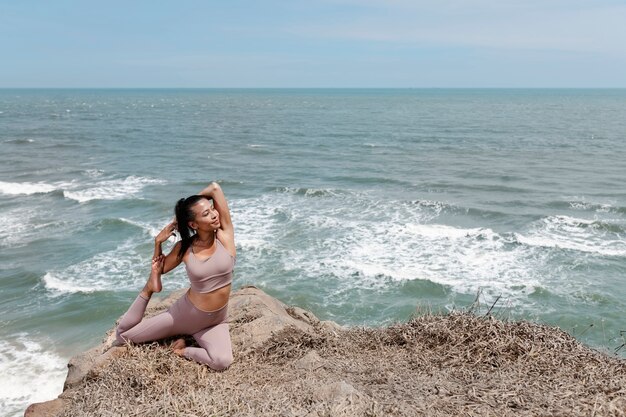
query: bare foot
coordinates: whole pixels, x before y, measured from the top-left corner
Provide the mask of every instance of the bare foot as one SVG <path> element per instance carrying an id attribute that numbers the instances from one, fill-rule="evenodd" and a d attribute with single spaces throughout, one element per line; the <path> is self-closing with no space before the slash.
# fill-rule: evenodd
<path id="1" fill-rule="evenodd" d="M 162 288 L 161 277 L 163 269 L 164 260 L 164 256 L 160 256 L 152 260 L 152 266 L 150 275 L 147 282 L 144 287 L 141 293 L 144 297 L 149 298 L 151 297 L 152 293 L 156 293 L 161 292 Z"/>
<path id="2" fill-rule="evenodd" d="M 171 344 L 173 345 L 170 346 L 174 353 L 180 356 L 183 356 L 186 345 L 185 341 L 181 338 L 182 339 L 178 339 Z"/>

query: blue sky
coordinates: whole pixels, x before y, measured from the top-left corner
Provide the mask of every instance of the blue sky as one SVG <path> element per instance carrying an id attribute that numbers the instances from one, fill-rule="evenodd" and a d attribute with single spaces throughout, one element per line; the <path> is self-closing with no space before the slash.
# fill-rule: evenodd
<path id="1" fill-rule="evenodd" d="M 482 0 L 470 1 L 450 0 L 428 1 L 415 0 L 219 1 L 66 1 L 0 0 L 0 87 L 377 87 L 626 87 L 626 1 L 592 0 Z"/>

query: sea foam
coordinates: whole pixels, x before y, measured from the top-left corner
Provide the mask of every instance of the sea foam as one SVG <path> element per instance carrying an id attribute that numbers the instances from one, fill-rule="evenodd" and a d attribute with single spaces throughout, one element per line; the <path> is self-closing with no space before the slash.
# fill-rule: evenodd
<path id="1" fill-rule="evenodd" d="M 82 203 L 93 200 L 115 200 L 134 196 L 147 185 L 154 184 L 164 184 L 165 181 L 157 179 L 134 176 L 130 176 L 123 179 L 108 180 L 102 181 L 83 189 L 66 190 L 62 191 L 65 197 Z"/>
<path id="2" fill-rule="evenodd" d="M 54 191 L 58 189 L 58 185 L 54 185 L 41 182 L 36 183 L 32 183 L 28 182 L 20 183 L 6 182 L 0 181 L 0 193 L 10 195 L 29 195 L 41 193 L 48 193 Z"/>
<path id="3" fill-rule="evenodd" d="M 515 237 L 518 242 L 526 245 L 539 247 L 561 249 L 612 257 L 626 257 L 626 239 L 618 233 L 607 232 L 607 226 L 596 220 L 574 218 L 569 216 L 560 215 L 547 217 L 536 223 L 527 234 L 516 233 Z"/>
<path id="4" fill-rule="evenodd" d="M 0 373 L 2 377 L 0 381 L 0 408 L 4 415 L 12 417 L 22 416 L 26 407 L 32 403 L 52 400 L 61 393 L 67 370 L 67 360 L 61 357 L 48 348 L 44 348 L 40 342 L 25 334 L 20 334 L 13 338 L 6 338 L 0 341 Z"/>
<path id="5" fill-rule="evenodd" d="M 233 215 L 237 220 L 237 243 L 250 263 L 267 268 L 268 274 L 280 267 L 285 275 L 308 279 L 331 279 L 338 292 L 349 293 L 351 288 L 383 289 L 392 283 L 413 280 L 427 280 L 449 287 L 456 292 L 473 294 L 484 289 L 486 293 L 523 297 L 541 283 L 542 258 L 534 256 L 533 249 L 515 244 L 512 236 L 495 232 L 488 228 L 461 228 L 435 223 L 441 212 L 454 209 L 446 203 L 434 201 L 376 201 L 366 194 L 348 193 L 341 195 L 327 195 L 323 204 L 312 204 L 301 200 L 308 197 L 306 192 L 286 193 L 281 189 L 278 194 L 248 201 L 233 203 Z M 256 269 L 242 272 L 244 279 L 254 280 L 264 273 Z"/>
<path id="6" fill-rule="evenodd" d="M 139 253 L 136 249 L 136 242 L 129 240 L 112 250 L 100 253 L 82 261 L 64 268 L 47 272 L 42 278 L 43 283 L 51 296 L 56 296 L 77 293 L 90 293 L 102 291 L 139 290 L 145 282 L 150 272 L 150 253 Z M 181 279 L 182 267 L 177 271 L 168 276 L 168 289 L 184 288 L 185 280 Z"/>
<path id="7" fill-rule="evenodd" d="M 125 223 L 132 225 L 141 229 L 148 235 L 151 237 L 156 237 L 158 233 L 162 230 L 162 228 L 166 226 L 171 219 L 164 219 L 160 221 L 150 222 L 146 222 L 140 221 L 124 218 L 120 218 L 119 220 Z"/>
<path id="8" fill-rule="evenodd" d="M 281 188 L 259 198 L 233 201 L 232 208 L 237 228 L 237 243 L 246 258 L 239 268 L 239 276 L 245 281 L 257 282 L 261 278 L 266 285 L 290 285 L 288 280 L 331 280 L 335 300 L 350 296 L 356 288 L 383 290 L 402 281 L 425 280 L 447 287 L 453 292 L 472 295 L 479 293 L 492 297 L 502 296 L 512 304 L 531 306 L 534 302 L 528 297 L 542 287 L 567 297 L 579 290 L 584 283 L 571 281 L 568 285 L 554 286 L 555 266 L 554 259 L 574 255 L 562 252 L 568 250 L 603 256 L 626 256 L 626 244 L 622 235 L 611 230 L 623 230 L 616 222 L 580 219 L 566 216 L 550 216 L 529 224 L 526 229 L 518 232 L 496 231 L 488 227 L 461 227 L 440 223 L 441 214 L 454 215 L 462 209 L 441 201 L 429 200 L 408 201 L 376 200 L 366 193 L 337 191 L 311 193 L 309 189 Z M 279 274 L 281 282 L 273 282 L 271 277 Z M 317 202 L 309 197 L 317 197 Z"/>
<path id="9" fill-rule="evenodd" d="M 43 230 L 50 230 L 61 225 L 63 221 L 51 217 L 48 212 L 43 211 L 38 211 L 36 207 L 24 206 L 22 207 L 13 209 L 3 213 L 0 216 L 0 230 L 4 230 L 0 237 L 0 247 L 7 247 L 11 246 L 16 247 L 26 245 L 34 239 L 38 237 Z M 41 218 L 42 214 L 47 217 Z"/>

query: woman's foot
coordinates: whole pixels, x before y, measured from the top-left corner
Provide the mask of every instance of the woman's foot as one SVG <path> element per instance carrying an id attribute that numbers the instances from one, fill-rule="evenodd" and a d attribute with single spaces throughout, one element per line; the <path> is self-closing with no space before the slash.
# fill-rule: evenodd
<path id="1" fill-rule="evenodd" d="M 180 356 L 183 356 L 186 345 L 185 341 L 181 338 L 182 339 L 178 339 L 171 344 L 171 346 L 170 346 L 174 353 Z"/>
<path id="2" fill-rule="evenodd" d="M 149 299 L 153 293 L 161 292 L 162 288 L 161 277 L 163 270 L 164 258 L 163 256 L 159 256 L 152 260 L 152 266 L 150 275 L 146 284 L 141 292 L 141 294 L 144 298 Z"/>

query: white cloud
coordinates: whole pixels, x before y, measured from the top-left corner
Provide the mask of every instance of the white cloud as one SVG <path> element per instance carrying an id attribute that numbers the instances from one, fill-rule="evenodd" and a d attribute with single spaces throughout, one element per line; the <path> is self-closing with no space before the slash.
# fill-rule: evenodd
<path id="1" fill-rule="evenodd" d="M 486 0 L 469 2 L 446 0 L 441 2 L 407 1 L 382 1 L 370 0 L 360 5 L 366 5 L 366 10 L 360 9 L 349 19 L 341 23 L 315 24 L 290 29 L 290 31 L 303 36 L 353 40 L 407 43 L 427 46 L 478 47 L 512 49 L 555 50 L 585 52 L 596 52 L 620 56 L 626 52 L 626 5 L 609 3 L 599 5 L 581 1 L 537 1 L 519 2 L 505 1 L 495 2 Z M 338 0 L 345 3 L 351 0 Z"/>

